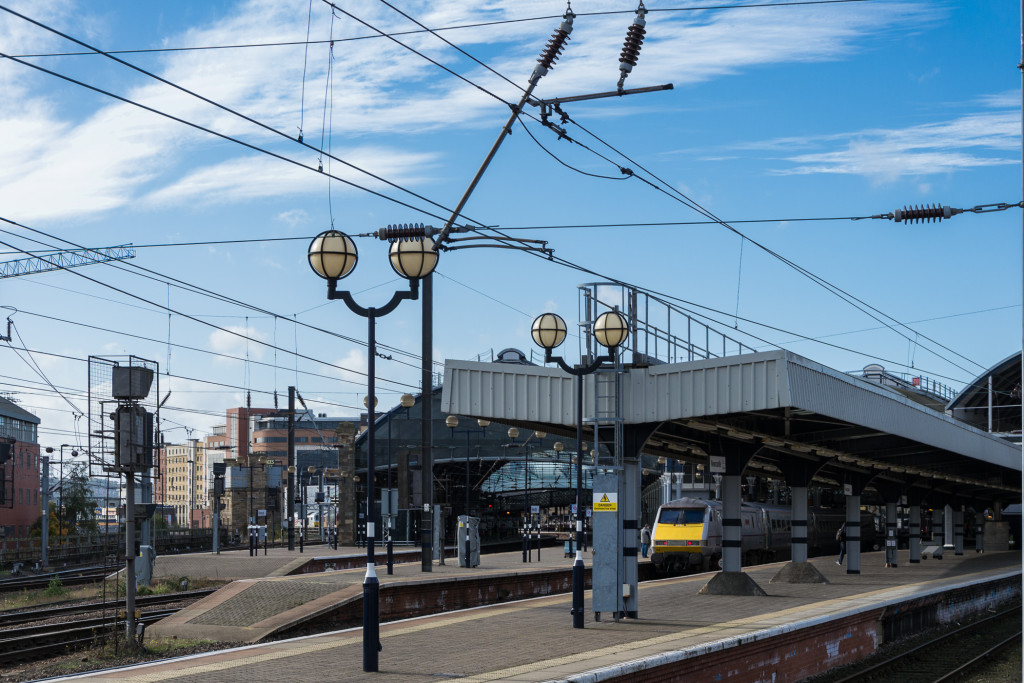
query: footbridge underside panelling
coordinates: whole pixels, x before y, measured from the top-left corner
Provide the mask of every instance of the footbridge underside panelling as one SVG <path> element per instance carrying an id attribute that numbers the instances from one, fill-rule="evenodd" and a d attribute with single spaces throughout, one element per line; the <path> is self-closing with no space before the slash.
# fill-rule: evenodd
<path id="1" fill-rule="evenodd" d="M 775 409 L 788 405 L 789 397 L 783 358 L 775 353 L 762 353 L 719 359 L 655 366 L 630 370 L 623 384 L 626 422 L 635 424 L 658 423 L 681 419 Z"/>
<path id="2" fill-rule="evenodd" d="M 559 425 L 575 425 L 575 379 L 556 368 L 449 360 L 445 365 L 444 389 L 442 393 L 442 410 L 447 414 L 463 415 L 513 423 L 524 422 Z"/>
<path id="3" fill-rule="evenodd" d="M 837 466 L 902 472 L 908 465 L 907 476 L 937 476 L 967 484 L 961 477 L 969 476 L 977 486 L 1018 486 L 1021 467 L 1019 447 L 870 382 L 821 365 L 786 351 L 771 351 L 682 363 L 625 368 L 621 378 L 623 424 L 656 425 L 660 441 L 671 441 L 691 454 L 709 432 L 776 450 L 772 458 L 826 458 Z M 575 425 L 575 379 L 556 368 L 450 361 L 446 365 L 442 407 L 449 413 L 550 428 Z M 593 410 L 593 375 L 584 381 L 584 420 Z M 678 454 L 654 452 L 672 457 Z"/>

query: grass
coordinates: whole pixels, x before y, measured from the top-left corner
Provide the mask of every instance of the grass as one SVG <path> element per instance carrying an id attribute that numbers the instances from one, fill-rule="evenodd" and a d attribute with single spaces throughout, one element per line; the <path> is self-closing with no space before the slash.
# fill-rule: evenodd
<path id="1" fill-rule="evenodd" d="M 239 645 L 239 643 L 223 643 L 194 639 L 171 639 L 147 640 L 144 647 L 128 640 L 123 634 L 105 639 L 93 647 L 73 652 L 51 660 L 15 665 L 9 669 L 0 666 L 0 683 L 13 683 L 28 680 L 76 674 L 106 668 L 213 651 Z"/>
<path id="2" fill-rule="evenodd" d="M 78 586 L 74 587 L 63 587 L 64 592 L 60 595 L 51 595 L 46 593 L 50 588 L 32 591 L 24 590 L 17 592 L 0 594 L 0 610 L 4 611 L 11 610 L 23 610 L 30 607 L 53 604 L 68 601 L 98 599 L 100 592 L 96 586 Z"/>
<path id="3" fill-rule="evenodd" d="M 98 601 L 104 598 L 103 581 L 90 585 L 67 587 L 55 578 L 47 588 L 33 591 L 26 590 L 0 594 L 0 611 L 21 611 L 29 608 L 60 603 Z M 161 580 L 152 586 L 138 586 L 137 596 L 152 595 L 162 595 L 182 591 L 183 581 L 189 590 L 196 590 L 221 586 L 227 582 L 222 581 L 184 577 L 175 577 Z M 106 580 L 106 599 L 123 598 L 125 594 L 125 583 L 121 577 Z"/>
<path id="4" fill-rule="evenodd" d="M 223 649 L 223 644 L 205 640 L 197 639 L 169 639 L 147 640 L 145 646 L 146 650 L 154 656 L 170 657 L 182 654 L 190 654 L 208 647 L 216 646 Z"/>

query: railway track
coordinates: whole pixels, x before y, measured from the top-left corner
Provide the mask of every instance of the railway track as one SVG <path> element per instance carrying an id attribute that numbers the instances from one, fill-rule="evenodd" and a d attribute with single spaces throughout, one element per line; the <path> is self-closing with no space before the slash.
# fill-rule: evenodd
<path id="1" fill-rule="evenodd" d="M 73 650 L 83 648 L 124 629 L 123 609 L 124 603 L 108 601 L 71 605 L 20 612 L 0 613 L 0 662 L 7 664 L 21 663 L 61 655 Z M 170 594 L 138 597 L 136 603 L 137 609 L 144 610 L 137 621 L 147 626 L 175 613 L 181 609 L 181 605 L 145 610 L 152 607 L 169 603 L 192 602 L 212 593 L 215 588 Z M 66 619 L 84 613 L 90 616 Z"/>
<path id="2" fill-rule="evenodd" d="M 1009 609 L 942 634 L 926 642 L 839 679 L 832 679 L 830 683 L 860 683 L 868 681 L 899 681 L 903 683 L 944 683 L 959 680 L 982 664 L 988 662 L 1004 648 L 1021 640 L 1020 604 Z"/>
<path id="3" fill-rule="evenodd" d="M 117 601 L 96 602 L 35 609 L 16 612 L 0 612 L 0 637 L 4 637 L 4 629 L 14 626 L 77 614 L 106 611 L 115 613 L 123 607 L 123 600 Z M 190 601 L 201 598 L 213 593 L 216 589 L 204 589 L 200 590 L 159 595 L 142 596 L 136 597 L 136 606 L 140 608 L 186 600 Z"/>
<path id="4" fill-rule="evenodd" d="M 26 662 L 64 654 L 69 651 L 90 645 L 99 639 L 108 637 L 123 627 L 124 622 L 116 614 L 103 617 L 96 617 L 68 622 L 10 629 L 0 633 L 0 659 L 6 664 Z M 172 608 L 142 613 L 138 622 L 147 625 L 174 614 L 181 608 Z"/>
<path id="5" fill-rule="evenodd" d="M 47 588 L 53 579 L 59 579 L 63 586 L 79 585 L 98 582 L 118 570 L 97 566 L 48 573 L 37 575 L 4 579 L 0 580 L 0 592 L 11 592 L 25 590 L 38 590 Z"/>

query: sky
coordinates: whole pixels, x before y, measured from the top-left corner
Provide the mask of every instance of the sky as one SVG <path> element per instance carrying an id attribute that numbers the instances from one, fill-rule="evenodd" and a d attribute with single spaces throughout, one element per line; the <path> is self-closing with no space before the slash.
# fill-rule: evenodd
<path id="1" fill-rule="evenodd" d="M 391 224 L 444 225 L 496 140 L 566 6 L 541 0 L 432 2 L 265 0 L 146 3 L 0 0 L 0 250 L 4 262 L 45 250 L 134 244 L 134 260 L 0 279 L 0 312 L 13 320 L 11 342 L 0 343 L 0 391 L 41 418 L 40 445 L 86 445 L 88 358 L 137 356 L 160 364 L 161 430 L 171 444 L 208 433 L 232 406 L 286 406 L 287 386 L 296 385 L 312 411 L 333 416 L 356 415 L 366 394 L 366 321 L 326 297 L 326 285 L 307 265 L 308 240 L 331 227 L 354 236 L 361 259 L 343 283 L 363 306 L 380 306 L 406 285 L 387 265 L 386 243 L 362 235 Z M 966 209 L 1021 200 L 1020 15 L 1012 2 L 877 1 L 800 3 L 647 2 L 646 38 L 626 89 L 672 84 L 671 90 L 565 104 L 564 138 L 540 124 L 538 108 L 526 106 L 455 223 L 546 242 L 555 259 L 514 249 L 480 248 L 444 251 L 434 278 L 434 360 L 485 358 L 511 346 L 538 355 L 528 331 L 535 316 L 553 310 L 577 329 L 580 283 L 619 281 L 651 291 L 758 351 L 783 348 L 844 372 L 877 362 L 893 372 L 931 378 L 956 390 L 1021 347 L 1021 208 L 912 224 L 868 218 L 908 206 L 939 204 Z M 560 58 L 533 94 L 548 99 L 615 90 L 622 44 L 637 5 L 576 0 L 573 31 Z M 402 392 L 419 392 L 420 305 L 407 301 L 377 323 L 379 409 L 393 408 Z M 561 351 L 571 363 L 580 353 L 571 341 Z"/>

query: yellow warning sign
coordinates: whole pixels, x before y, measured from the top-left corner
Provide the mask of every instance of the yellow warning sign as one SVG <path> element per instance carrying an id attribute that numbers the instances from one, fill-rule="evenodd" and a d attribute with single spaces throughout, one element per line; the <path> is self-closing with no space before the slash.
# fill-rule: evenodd
<path id="1" fill-rule="evenodd" d="M 617 511 L 617 492 L 595 492 L 594 494 L 593 511 Z"/>

